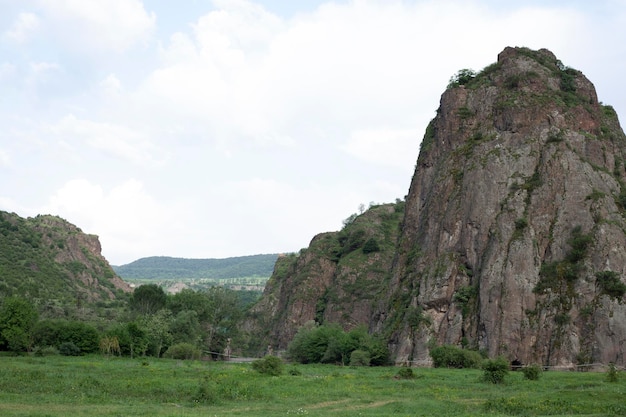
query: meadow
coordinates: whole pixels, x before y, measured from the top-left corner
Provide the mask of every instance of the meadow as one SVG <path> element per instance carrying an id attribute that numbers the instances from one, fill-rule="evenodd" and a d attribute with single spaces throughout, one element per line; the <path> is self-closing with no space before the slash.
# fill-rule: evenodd
<path id="1" fill-rule="evenodd" d="M 277 376 L 263 375 L 253 370 L 249 363 L 232 363 L 141 358 L 135 359 L 95 356 L 79 357 L 49 356 L 0 357 L 0 415 L 6 417 L 105 416 L 160 416 L 164 417 L 221 416 L 391 416 L 609 416 L 626 415 L 626 376 L 620 374 L 617 382 L 608 382 L 604 372 L 544 372 L 538 381 L 525 380 L 521 372 L 509 372 L 503 385 L 481 382 L 482 370 L 470 370 L 413 368 L 414 379 L 406 379 L 398 377 L 399 367 L 343 367 L 328 365 L 286 365 L 284 374 Z"/>

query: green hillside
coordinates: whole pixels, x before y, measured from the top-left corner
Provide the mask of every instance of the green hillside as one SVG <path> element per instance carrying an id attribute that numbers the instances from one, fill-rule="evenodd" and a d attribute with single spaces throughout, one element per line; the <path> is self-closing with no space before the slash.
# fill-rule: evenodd
<path id="1" fill-rule="evenodd" d="M 222 280 L 233 278 L 256 277 L 270 277 L 279 254 L 262 254 L 218 259 L 190 259 L 160 256 L 143 258 L 122 266 L 112 266 L 116 273 L 125 280 L 171 280 L 206 279 Z"/>
<path id="2" fill-rule="evenodd" d="M 15 296 L 23 297 L 30 300 L 41 311 L 50 316 L 65 316 L 69 306 L 75 307 L 90 302 L 111 302 L 121 295 L 126 286 L 115 274 L 101 254 L 97 236 L 85 234 L 77 227 L 56 216 L 42 215 L 24 219 L 15 213 L 0 212 L 0 298 Z"/>

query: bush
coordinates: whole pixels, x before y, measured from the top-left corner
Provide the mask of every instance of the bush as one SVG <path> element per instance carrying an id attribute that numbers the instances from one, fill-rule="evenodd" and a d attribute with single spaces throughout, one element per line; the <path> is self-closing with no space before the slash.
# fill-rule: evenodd
<path id="1" fill-rule="evenodd" d="M 460 69 L 455 75 L 451 77 L 448 84 L 448 88 L 452 88 L 457 87 L 461 85 L 466 85 L 472 81 L 477 75 L 475 71 L 471 69 Z"/>
<path id="2" fill-rule="evenodd" d="M 281 359 L 275 356 L 267 356 L 263 358 L 256 360 L 252 362 L 252 368 L 258 372 L 262 374 L 274 376 L 278 376 L 282 374 L 284 369 L 284 365 Z"/>
<path id="3" fill-rule="evenodd" d="M 198 386 L 197 392 L 195 394 L 192 399 L 195 403 L 214 404 L 218 402 L 218 398 L 217 389 L 214 382 L 205 380 L 205 383 L 201 382 Z"/>
<path id="4" fill-rule="evenodd" d="M 331 324 L 318 325 L 314 322 L 310 321 L 300 328 L 288 346 L 287 353 L 289 359 L 302 363 L 325 363 L 348 364 L 353 351 L 358 350 L 366 352 L 369 356 L 369 364 L 374 366 L 387 365 L 389 360 L 389 353 L 385 341 L 378 337 L 368 334 L 367 329 L 363 327 L 357 327 L 348 332 L 343 331 L 339 325 L 331 323 Z"/>
<path id="5" fill-rule="evenodd" d="M 72 342 L 65 342 L 60 345 L 58 350 L 60 354 L 66 356 L 77 356 L 81 355 L 81 349 Z"/>
<path id="6" fill-rule="evenodd" d="M 363 254 L 367 254 L 380 251 L 380 247 L 378 243 L 375 238 L 369 238 L 365 243 L 362 249 Z"/>
<path id="7" fill-rule="evenodd" d="M 525 218 L 519 218 L 515 220 L 515 227 L 516 231 L 521 231 L 525 229 L 528 225 L 528 220 Z"/>
<path id="8" fill-rule="evenodd" d="M 195 392 L 191 396 L 191 400 L 196 403 L 201 403 L 209 405 L 214 404 L 219 404 L 225 401 L 227 402 L 238 401 L 261 398 L 261 394 L 258 388 L 254 385 L 242 381 L 229 378 L 222 378 L 221 376 L 208 374 L 201 379 Z"/>
<path id="9" fill-rule="evenodd" d="M 58 349 L 52 346 L 47 346 L 43 347 L 39 346 L 36 346 L 33 350 L 33 354 L 38 357 L 51 356 L 58 355 L 59 353 Z"/>
<path id="10" fill-rule="evenodd" d="M 289 370 L 288 373 L 289 375 L 296 376 L 301 376 L 302 374 L 302 373 L 296 366 L 292 366 Z"/>
<path id="11" fill-rule="evenodd" d="M 179 343 L 169 347 L 165 353 L 164 357 L 168 358 L 184 360 L 196 360 L 200 358 L 202 353 L 195 345 L 188 343 Z"/>
<path id="12" fill-rule="evenodd" d="M 327 325 L 319 326 L 313 322 L 309 322 L 302 326 L 298 331 L 288 346 L 287 350 L 289 358 L 300 363 L 309 363 L 332 362 L 330 349 L 331 341 L 335 341 L 334 345 L 338 345 L 336 342 L 342 338 L 343 331 L 336 325 Z"/>
<path id="13" fill-rule="evenodd" d="M 434 367 L 461 368 L 478 368 L 482 362 L 482 358 L 478 352 L 471 350 L 467 350 L 451 345 L 445 345 L 436 347 L 430 350 L 430 355 L 433 360 Z"/>
<path id="14" fill-rule="evenodd" d="M 33 339 L 35 344 L 41 346 L 59 346 L 65 343 L 69 342 L 78 347 L 81 353 L 93 353 L 98 351 L 100 339 L 99 334 L 96 328 L 86 323 L 77 321 L 55 320 L 48 319 L 38 322 L 33 329 Z"/>
<path id="15" fill-rule="evenodd" d="M 501 357 L 496 359 L 484 361 L 482 367 L 484 371 L 483 377 L 483 381 L 495 384 L 499 384 L 504 382 L 504 377 L 508 374 L 509 368 L 509 364 L 507 360 Z"/>
<path id="16" fill-rule="evenodd" d="M 616 367 L 614 363 L 610 363 L 609 366 L 606 376 L 607 383 L 608 382 L 609 382 L 613 383 L 618 382 L 618 372 Z"/>
<path id="17" fill-rule="evenodd" d="M 541 375 L 542 371 L 541 367 L 538 365 L 528 365 L 530 366 L 523 367 L 522 370 L 525 379 L 535 381 L 539 379 Z"/>
<path id="18" fill-rule="evenodd" d="M 415 378 L 415 375 L 411 367 L 403 367 L 399 369 L 397 373 L 397 377 L 401 379 L 411 379 Z"/>
<path id="19" fill-rule="evenodd" d="M 626 284 L 622 283 L 619 274 L 613 271 L 602 271 L 596 273 L 596 283 L 600 288 L 602 293 L 616 300 L 621 299 L 626 293 Z"/>
<path id="20" fill-rule="evenodd" d="M 366 351 L 357 349 L 357 350 L 352 351 L 350 357 L 350 366 L 369 366 L 370 364 L 370 356 L 368 352 Z"/>

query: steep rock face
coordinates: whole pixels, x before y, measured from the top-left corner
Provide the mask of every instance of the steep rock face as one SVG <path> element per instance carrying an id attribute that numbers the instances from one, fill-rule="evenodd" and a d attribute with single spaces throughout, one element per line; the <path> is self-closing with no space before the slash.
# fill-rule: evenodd
<path id="1" fill-rule="evenodd" d="M 251 341 L 253 350 L 261 352 L 269 345 L 274 349 L 284 350 L 299 328 L 311 319 L 319 323 L 340 323 L 347 331 L 358 325 L 366 325 L 380 321 L 381 304 L 389 287 L 390 274 L 400 222 L 403 215 L 404 201 L 372 207 L 360 216 L 352 215 L 340 232 L 323 233 L 314 237 L 309 246 L 298 253 L 278 257 L 273 274 L 266 286 L 262 299 L 254 306 L 244 329 L 255 337 Z"/>
<path id="2" fill-rule="evenodd" d="M 626 337 L 626 312 L 621 291 L 626 270 L 626 243 L 623 199 L 625 138 L 613 109 L 598 103 L 594 87 L 579 71 L 564 67 L 548 50 L 532 51 L 525 48 L 505 48 L 496 62 L 475 77 L 454 83 L 443 93 L 438 113 L 427 129 L 406 203 L 406 215 L 392 275 L 390 300 L 402 298 L 407 302 L 399 325 L 390 328 L 383 320 L 377 327 L 391 329 L 391 345 L 397 360 L 428 363 L 428 345 L 433 343 L 465 345 L 486 350 L 491 356 L 502 355 L 522 361 L 566 366 L 579 362 L 599 361 L 624 363 L 622 352 Z M 421 313 L 421 320 L 407 320 L 406 310 L 411 307 Z"/>
<path id="3" fill-rule="evenodd" d="M 5 296 L 14 295 L 25 297 L 33 301 L 46 316 L 63 316 L 63 306 L 113 300 L 122 292 L 131 292 L 130 286 L 116 275 L 106 260 L 101 254 L 101 246 L 97 236 L 85 234 L 79 228 L 56 216 L 43 215 L 24 219 L 15 214 L 0 212 L 0 294 Z"/>
<path id="4" fill-rule="evenodd" d="M 360 220 L 376 224 L 376 210 L 367 211 L 342 232 L 318 235 L 300 255 L 280 259 L 263 296 L 255 308 L 247 329 L 283 349 L 306 320 L 338 322 L 346 328 L 365 323 L 370 332 L 385 335 L 396 363 L 430 364 L 429 350 L 433 345 L 450 344 L 486 351 L 490 356 L 502 355 L 511 360 L 555 366 L 597 362 L 625 364 L 623 353 L 626 342 L 626 231 L 626 139 L 614 110 L 598 102 L 593 84 L 579 71 L 563 66 L 550 51 L 507 47 L 498 57 L 498 61 L 477 74 L 462 71 L 443 94 L 437 114 L 427 128 L 404 208 L 400 231 L 376 234 L 383 251 L 365 256 L 360 252 L 342 253 L 342 247 Z"/>

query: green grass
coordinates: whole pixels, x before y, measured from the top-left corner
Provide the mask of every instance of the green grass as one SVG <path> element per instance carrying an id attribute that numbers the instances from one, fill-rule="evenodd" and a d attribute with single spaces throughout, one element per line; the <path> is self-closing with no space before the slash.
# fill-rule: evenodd
<path id="1" fill-rule="evenodd" d="M 539 381 L 524 380 L 522 372 L 512 372 L 506 378 L 505 384 L 497 385 L 480 382 L 482 370 L 414 369 L 415 379 L 396 378 L 399 368 L 358 368 L 314 365 L 297 365 L 299 375 L 289 375 L 290 364 L 283 375 L 276 377 L 265 376 L 253 371 L 249 364 L 140 359 L 136 360 L 89 356 L 76 358 L 56 357 L 0 357 L 0 415 L 5 416 L 221 416 L 270 416 L 293 415 L 322 416 L 532 416 L 554 415 L 607 416 L 626 414 L 626 382 L 623 377 L 616 383 L 606 382 L 605 373 L 544 372 Z"/>

